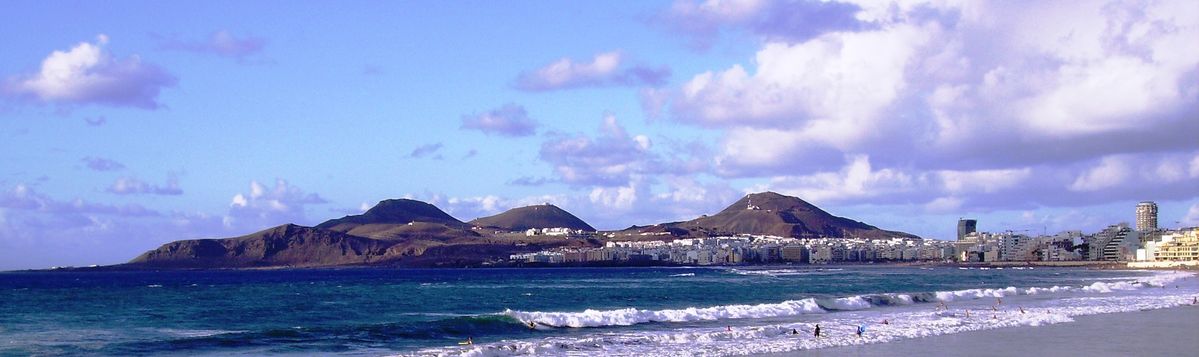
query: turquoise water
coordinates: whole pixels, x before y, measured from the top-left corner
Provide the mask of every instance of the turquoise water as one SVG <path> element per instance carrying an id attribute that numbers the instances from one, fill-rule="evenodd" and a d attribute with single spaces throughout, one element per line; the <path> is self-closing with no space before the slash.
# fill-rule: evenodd
<path id="1" fill-rule="evenodd" d="M 629 355 L 732 354 L 790 351 L 856 343 L 845 331 L 866 324 L 871 338 L 913 338 L 923 334 L 1063 322 L 1075 315 L 1111 312 L 1132 308 L 1162 308 L 1186 304 L 1199 289 L 1193 277 L 1181 274 L 1073 269 L 980 269 L 881 267 L 758 267 L 750 268 L 615 268 L 402 270 L 385 269 L 139 272 L 0 272 L 0 355 L 322 354 L 371 355 L 416 354 L 567 354 L 592 352 Z M 817 322 L 836 337 L 825 339 L 779 339 L 791 331 L 808 333 Z M 964 317 L 967 309 L 975 309 L 974 316 Z M 474 345 L 458 345 L 469 338 Z"/>

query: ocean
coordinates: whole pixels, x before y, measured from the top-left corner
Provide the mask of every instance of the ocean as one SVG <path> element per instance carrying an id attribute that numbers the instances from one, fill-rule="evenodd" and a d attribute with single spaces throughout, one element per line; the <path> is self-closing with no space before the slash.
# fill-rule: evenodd
<path id="1" fill-rule="evenodd" d="M 420 355 L 705 355 L 709 356 L 767 354 L 871 343 L 884 343 L 927 336 L 1071 322 L 1075 316 L 1188 306 L 1199 292 L 1199 281 L 1192 273 L 1055 268 L 857 267 L 776 266 L 770 267 L 460 269 L 345 269 L 214 271 L 18 272 L 0 273 L 0 355 L 336 355 L 367 356 Z M 818 323 L 824 336 L 812 336 Z"/>

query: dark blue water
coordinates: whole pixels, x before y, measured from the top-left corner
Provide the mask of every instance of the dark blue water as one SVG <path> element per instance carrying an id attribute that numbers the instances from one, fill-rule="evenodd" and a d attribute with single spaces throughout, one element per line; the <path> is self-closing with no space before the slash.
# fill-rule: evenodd
<path id="1" fill-rule="evenodd" d="M 535 329 L 505 311 L 540 312 L 572 312 L 621 309 L 662 310 L 776 303 L 813 298 L 822 301 L 853 296 L 886 293 L 910 293 L 917 304 L 935 301 L 935 292 L 985 288 L 1075 286 L 1150 273 L 1074 269 L 998 270 L 962 270 L 950 268 L 852 267 L 833 269 L 782 267 L 774 269 L 680 268 L 449 269 L 389 269 L 126 272 L 26 272 L 0 273 L 0 354 L 24 355 L 297 354 L 329 353 L 375 355 L 408 353 L 431 347 L 455 346 L 468 337 L 477 342 L 581 337 L 599 333 L 616 333 L 748 324 L 787 318 L 787 314 L 756 319 L 649 321 L 623 326 L 615 324 L 584 328 L 553 327 L 549 321 Z M 876 298 L 873 304 L 889 304 Z"/>

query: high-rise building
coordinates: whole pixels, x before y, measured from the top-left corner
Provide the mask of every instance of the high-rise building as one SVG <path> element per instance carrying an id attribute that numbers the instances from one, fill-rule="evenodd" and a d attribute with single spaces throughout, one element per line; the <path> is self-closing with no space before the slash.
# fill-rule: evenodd
<path id="1" fill-rule="evenodd" d="M 974 219 L 960 219 L 958 223 L 957 230 L 957 239 L 962 240 L 967 234 L 971 233 L 976 232 L 977 221 Z"/>
<path id="2" fill-rule="evenodd" d="M 1151 231 L 1157 229 L 1158 213 L 1158 208 L 1155 202 L 1151 201 L 1141 201 L 1136 208 L 1136 227 L 1138 231 Z"/>

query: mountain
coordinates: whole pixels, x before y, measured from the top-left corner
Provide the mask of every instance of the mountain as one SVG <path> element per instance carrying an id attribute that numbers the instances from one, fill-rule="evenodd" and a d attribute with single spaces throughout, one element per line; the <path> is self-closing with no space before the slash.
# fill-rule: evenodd
<path id="1" fill-rule="evenodd" d="M 363 214 L 330 220 L 313 227 L 286 224 L 239 237 L 220 239 L 199 239 L 175 241 L 140 255 L 126 265 L 133 268 L 211 268 L 310 267 L 356 265 L 449 266 L 477 266 L 506 260 L 509 255 L 562 247 L 581 248 L 602 246 L 602 239 L 573 239 L 545 236 L 531 236 L 497 233 L 461 222 L 433 205 L 415 200 L 396 199 L 383 201 Z M 748 195 L 717 214 L 688 221 L 666 223 L 642 227 L 633 226 L 623 231 L 625 239 L 647 240 L 667 236 L 705 236 L 735 234 L 755 234 L 800 237 L 858 237 L 862 238 L 917 237 L 906 233 L 883 230 L 865 223 L 832 215 L 801 199 L 769 192 Z M 473 220 L 473 225 L 513 231 L 535 228 L 563 227 L 593 231 L 593 227 L 561 208 L 549 204 L 516 208 L 497 215 Z"/>
<path id="2" fill-rule="evenodd" d="M 533 228 L 548 228 L 565 227 L 573 230 L 596 231 L 593 227 L 572 214 L 556 206 L 548 204 L 514 208 L 499 214 L 470 221 L 474 226 L 499 228 L 510 231 L 521 231 Z"/>
<path id="3" fill-rule="evenodd" d="M 715 215 L 705 216 L 689 221 L 664 224 L 669 227 L 686 229 L 692 235 L 739 234 L 751 234 L 772 235 L 788 237 L 853 237 L 862 238 L 919 237 L 907 233 L 883 230 L 865 223 L 833 215 L 801 199 L 772 192 L 761 192 L 747 195 L 730 206 Z"/>
<path id="4" fill-rule="evenodd" d="M 419 238 L 439 240 L 445 240 L 462 237 L 473 237 L 479 235 L 470 229 L 468 225 L 451 216 L 433 205 L 425 202 L 408 199 L 390 199 L 382 201 L 361 215 L 352 215 L 330 220 L 317 225 L 316 228 L 325 229 L 356 236 L 387 240 Z"/>
<path id="5" fill-rule="evenodd" d="M 379 262 L 385 259 L 389 243 L 327 230 L 290 224 L 286 224 L 239 237 L 224 239 L 204 239 L 175 241 L 145 253 L 132 260 L 128 264 L 155 267 L 215 267 L 228 268 L 282 266 L 303 267 L 369 264 Z"/>

